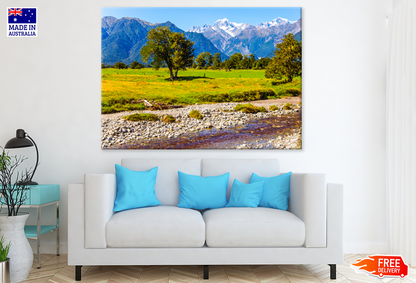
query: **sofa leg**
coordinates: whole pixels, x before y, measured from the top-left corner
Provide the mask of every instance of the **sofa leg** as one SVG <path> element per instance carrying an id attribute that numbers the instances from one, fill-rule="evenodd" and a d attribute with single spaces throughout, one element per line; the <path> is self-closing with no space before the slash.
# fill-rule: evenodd
<path id="1" fill-rule="evenodd" d="M 208 265 L 204 265 L 203 272 L 203 279 L 205 280 L 209 279 L 209 267 Z"/>
<path id="2" fill-rule="evenodd" d="M 81 270 L 82 266 L 75 266 L 75 281 L 81 281 Z"/>
<path id="3" fill-rule="evenodd" d="M 330 279 L 332 280 L 336 279 L 336 264 L 329 264 L 330 268 Z"/>

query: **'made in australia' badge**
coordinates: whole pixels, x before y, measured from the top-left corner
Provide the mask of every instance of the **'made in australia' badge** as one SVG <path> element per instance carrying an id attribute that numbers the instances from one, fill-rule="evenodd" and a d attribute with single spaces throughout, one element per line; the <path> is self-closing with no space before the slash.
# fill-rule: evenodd
<path id="1" fill-rule="evenodd" d="M 7 8 L 8 17 L 7 34 L 8 37 L 37 37 L 37 8 Z"/>

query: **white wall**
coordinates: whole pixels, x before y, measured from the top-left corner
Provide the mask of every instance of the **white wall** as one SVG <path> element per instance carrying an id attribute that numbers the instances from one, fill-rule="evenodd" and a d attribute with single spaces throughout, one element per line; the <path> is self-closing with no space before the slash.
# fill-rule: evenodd
<path id="1" fill-rule="evenodd" d="M 208 2 L 162 0 L 157 2 L 125 0 L 115 1 L 55 1 L 39 0 L 35 2 L 3 0 L 0 13 L 0 51 L 0 115 L 2 123 L 0 130 L 0 146 L 13 136 L 17 128 L 23 128 L 33 137 L 39 146 L 41 163 L 34 179 L 41 183 L 57 183 L 61 185 L 61 232 L 62 250 L 66 252 L 67 234 L 67 184 L 83 182 L 83 173 L 113 172 L 114 164 L 126 157 L 237 158 L 280 158 L 282 171 L 327 173 L 327 181 L 343 183 L 345 191 L 344 232 L 345 252 L 377 253 L 386 252 L 385 141 L 385 94 L 386 42 L 387 17 L 392 0 L 346 0 L 342 1 L 324 0 L 292 0 L 235 1 L 213 0 Z M 174 5 L 189 6 L 199 4 L 203 6 L 286 6 L 303 8 L 303 151 L 206 151 L 198 150 L 176 151 L 172 150 L 158 151 L 142 150 L 106 151 L 100 150 L 100 19 L 101 7 L 106 6 Z M 6 38 L 6 8 L 16 5 L 38 7 L 38 38 Z M 54 237 L 48 234 L 43 242 L 53 247 Z"/>
<path id="2" fill-rule="evenodd" d="M 402 0 L 392 0 L 393 8 L 394 9 L 402 2 L 404 1 Z"/>

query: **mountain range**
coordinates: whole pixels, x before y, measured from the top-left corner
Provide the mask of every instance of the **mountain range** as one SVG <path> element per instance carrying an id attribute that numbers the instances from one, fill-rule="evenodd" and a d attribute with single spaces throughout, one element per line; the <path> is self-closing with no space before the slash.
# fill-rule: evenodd
<path id="1" fill-rule="evenodd" d="M 254 54 L 257 58 L 269 56 L 273 54 L 276 44 L 280 42 L 284 35 L 291 33 L 295 35 L 301 32 L 301 18 L 297 21 L 291 21 L 279 17 L 270 22 L 264 22 L 255 26 L 243 23 L 241 24 L 232 22 L 225 18 L 225 19 L 218 20 L 212 25 L 205 25 L 201 27 L 195 26 L 187 31 L 190 32 L 202 33 L 207 38 L 222 52 L 229 56 L 238 52 L 244 55 Z"/>
<path id="2" fill-rule="evenodd" d="M 244 23 L 235 23 L 225 19 L 217 20 L 213 25 L 195 26 L 187 31 L 183 31 L 170 22 L 153 24 L 137 18 L 126 17 L 119 19 L 110 16 L 102 17 L 101 24 L 102 51 L 101 58 L 102 63 L 112 65 L 119 61 L 129 65 L 132 61 L 137 61 L 141 62 L 140 50 L 147 42 L 146 36 L 148 31 L 159 26 L 165 26 L 169 27 L 171 31 L 183 33 L 185 37 L 194 42 L 195 53 L 195 57 L 202 52 L 210 52 L 211 54 L 220 53 L 223 60 L 227 58 L 231 55 L 238 52 L 244 55 L 254 54 L 257 58 L 269 56 L 273 56 L 275 47 L 287 33 L 293 33 L 298 40 L 301 40 L 301 19 L 295 22 L 290 21 L 282 18 L 277 18 L 270 22 L 261 23 L 255 26 Z"/>

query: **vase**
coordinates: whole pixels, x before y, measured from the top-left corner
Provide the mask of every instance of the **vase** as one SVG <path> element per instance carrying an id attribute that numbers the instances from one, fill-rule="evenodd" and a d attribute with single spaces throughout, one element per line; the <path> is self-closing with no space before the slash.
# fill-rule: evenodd
<path id="1" fill-rule="evenodd" d="M 7 214 L 0 214 L 0 238 L 4 234 L 5 244 L 11 243 L 11 247 L 7 257 L 10 259 L 10 283 L 20 282 L 26 279 L 29 273 L 33 263 L 33 252 L 28 240 L 25 235 L 24 230 L 25 223 L 30 213 L 20 213 L 16 216 L 7 216 Z"/>
<path id="2" fill-rule="evenodd" d="M 0 262 L 0 282 L 3 283 L 9 283 L 10 281 L 9 265 L 10 259 L 8 258 L 4 261 Z"/>

